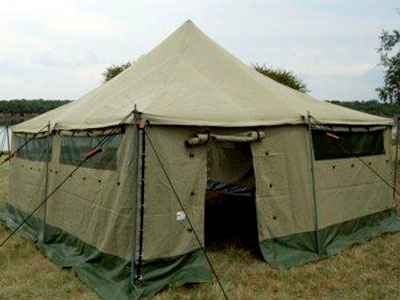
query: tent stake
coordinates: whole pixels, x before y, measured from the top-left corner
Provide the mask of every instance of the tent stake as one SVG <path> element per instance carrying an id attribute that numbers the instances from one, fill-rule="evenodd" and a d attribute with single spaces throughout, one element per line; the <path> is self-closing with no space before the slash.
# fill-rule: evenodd
<path id="1" fill-rule="evenodd" d="M 314 155 L 313 142 L 312 131 L 311 116 L 310 112 L 307 112 L 307 121 L 309 136 L 309 140 L 308 145 L 309 143 L 310 162 L 311 180 L 312 188 L 312 192 L 314 211 L 314 231 L 315 239 L 317 254 L 320 255 L 319 231 L 318 209 L 316 195 L 315 179 L 314 160 Z"/>
<path id="2" fill-rule="evenodd" d="M 396 132 L 395 144 L 396 144 L 395 156 L 394 167 L 393 189 L 393 200 L 394 202 L 396 197 L 397 183 L 397 179 L 398 161 L 398 154 L 399 146 L 400 132 L 399 123 L 400 119 L 400 115 L 395 115 L 394 120 L 395 120 Z"/>

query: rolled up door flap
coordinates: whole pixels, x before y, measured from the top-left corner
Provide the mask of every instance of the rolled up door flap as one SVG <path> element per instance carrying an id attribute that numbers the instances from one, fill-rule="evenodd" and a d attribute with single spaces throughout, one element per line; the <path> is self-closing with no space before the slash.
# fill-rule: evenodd
<path id="1" fill-rule="evenodd" d="M 246 143 L 260 141 L 265 137 L 265 133 L 262 131 L 252 131 L 234 135 L 222 135 L 211 133 L 200 133 L 190 138 L 185 141 L 186 146 L 191 147 L 193 146 L 206 144 L 210 140 L 221 142 L 233 142 Z"/>

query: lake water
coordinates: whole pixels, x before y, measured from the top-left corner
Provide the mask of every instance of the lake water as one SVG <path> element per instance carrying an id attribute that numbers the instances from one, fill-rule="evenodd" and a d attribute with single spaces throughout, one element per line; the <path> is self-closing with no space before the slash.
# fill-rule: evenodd
<path id="1" fill-rule="evenodd" d="M 8 146 L 6 131 L 6 127 L 2 126 L 0 126 L 0 152 L 7 151 L 9 151 Z M 9 133 L 8 137 L 10 138 L 10 144 L 11 142 L 11 130 L 9 127 Z"/>

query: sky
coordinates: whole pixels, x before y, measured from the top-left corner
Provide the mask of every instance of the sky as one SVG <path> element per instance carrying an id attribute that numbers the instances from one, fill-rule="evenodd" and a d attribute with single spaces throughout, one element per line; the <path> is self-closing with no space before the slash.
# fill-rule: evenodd
<path id="1" fill-rule="evenodd" d="M 352 100 L 365 100 L 377 98 L 375 90 L 383 82 L 383 72 L 379 64 L 379 56 L 376 51 L 379 46 L 379 35 L 383 29 L 400 29 L 400 2 L 388 0 L 342 0 L 290 0 L 243 0 L 239 1 L 227 0 L 211 1 L 141 0 L 69 0 L 65 1 L 51 0 L 0 0 L 0 99 L 23 98 L 76 99 L 102 83 L 102 73 L 108 66 L 135 60 L 152 49 L 187 20 L 191 19 L 197 26 L 223 47 L 249 65 L 256 63 L 291 70 L 306 83 L 311 95 L 321 99 Z"/>

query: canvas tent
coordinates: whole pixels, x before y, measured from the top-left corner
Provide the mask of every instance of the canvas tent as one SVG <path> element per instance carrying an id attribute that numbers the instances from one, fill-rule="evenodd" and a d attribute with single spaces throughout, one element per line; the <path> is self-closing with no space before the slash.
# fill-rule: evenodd
<path id="1" fill-rule="evenodd" d="M 87 153 L 100 145 L 102 151 L 85 162 L 24 226 L 24 233 L 38 243 L 52 260 L 62 266 L 75 268 L 81 279 L 105 299 L 127 299 L 151 295 L 170 285 L 210 281 L 211 273 L 193 232 L 204 242 L 204 212 L 207 181 L 212 179 L 225 185 L 246 186 L 255 190 L 258 243 L 264 260 L 277 267 L 289 267 L 332 255 L 350 245 L 367 240 L 382 233 L 400 231 L 400 223 L 395 213 L 392 190 L 370 170 L 375 170 L 390 183 L 393 179 L 391 164 L 391 121 L 320 101 L 284 86 L 259 74 L 224 50 L 197 28 L 190 20 L 120 75 L 71 103 L 13 127 L 13 150 L 26 143 L 11 162 L 10 197 L 1 219 L 13 229 L 81 163 Z M 177 198 L 183 203 L 184 212 Z"/>

